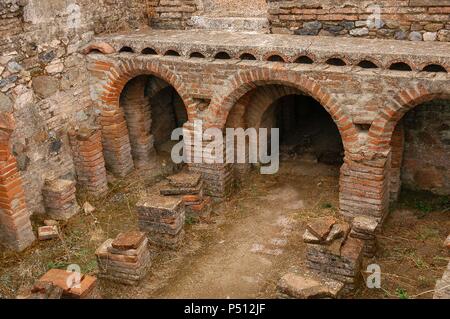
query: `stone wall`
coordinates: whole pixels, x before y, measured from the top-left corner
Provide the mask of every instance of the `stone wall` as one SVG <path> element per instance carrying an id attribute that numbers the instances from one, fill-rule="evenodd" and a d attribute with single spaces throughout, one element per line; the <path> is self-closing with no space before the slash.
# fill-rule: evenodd
<path id="1" fill-rule="evenodd" d="M 67 133 L 68 128 L 90 122 L 94 113 L 88 87 L 88 76 L 85 70 L 85 57 L 77 51 L 90 40 L 94 34 L 122 30 L 132 30 L 144 23 L 145 1 L 135 0 L 102 0 L 98 1 L 80 0 L 1 0 L 0 8 L 0 112 L 13 113 L 16 123 L 16 128 L 11 137 L 12 150 L 22 174 L 25 187 L 26 202 L 30 211 L 43 212 L 41 189 L 45 179 L 60 177 L 74 179 L 74 168 Z"/>
<path id="2" fill-rule="evenodd" d="M 405 143 L 402 176 L 403 186 L 418 190 L 425 190 L 444 195 L 450 195 L 450 163 L 449 159 L 450 149 L 450 100 L 436 100 L 419 106 L 407 113 L 404 119 Z"/>
<path id="3" fill-rule="evenodd" d="M 267 0 L 269 7 L 269 17 L 272 33 L 287 33 L 305 35 L 349 36 L 375 38 L 390 38 L 402 40 L 424 41 L 450 41 L 450 0 L 438 0 L 434 1 L 426 0 L 383 0 L 379 1 L 353 0 L 326 0 L 322 1 L 312 0 Z M 380 13 L 381 20 L 376 21 L 375 16 Z"/>
<path id="4" fill-rule="evenodd" d="M 149 18 L 150 27 L 168 29 L 185 29 L 192 15 L 203 7 L 202 0 L 148 0 L 148 6 L 147 10 Z"/>

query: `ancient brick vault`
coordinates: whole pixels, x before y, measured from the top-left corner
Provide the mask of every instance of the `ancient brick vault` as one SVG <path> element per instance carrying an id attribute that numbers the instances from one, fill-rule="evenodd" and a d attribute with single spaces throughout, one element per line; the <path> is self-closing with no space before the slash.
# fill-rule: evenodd
<path id="1" fill-rule="evenodd" d="M 293 95 L 304 95 L 313 98 L 329 113 L 339 131 L 345 153 L 340 180 L 340 212 L 348 217 L 363 215 L 384 219 L 391 201 L 395 201 L 401 183 L 400 177 L 403 149 L 401 120 L 404 114 L 421 104 L 449 98 L 449 44 L 436 42 L 431 53 L 427 43 L 394 42 L 387 40 L 339 39 L 320 37 L 295 37 L 283 35 L 254 35 L 213 31 L 147 31 L 140 33 L 98 38 L 85 49 L 91 74 L 91 93 L 98 106 L 103 135 L 106 164 L 118 175 L 126 175 L 136 162 L 143 161 L 140 141 L 149 141 L 146 123 L 133 121 L 133 117 L 149 118 L 143 103 L 131 113 L 128 108 L 137 98 L 120 97 L 124 87 L 135 86 L 144 99 L 144 88 L 138 86 L 137 79 L 144 74 L 163 81 L 177 92 L 184 104 L 188 120 L 184 125 L 184 130 L 190 130 L 195 119 L 204 120 L 205 126 L 224 129 L 228 127 L 262 127 L 263 115 L 278 99 Z M 221 167 L 191 164 L 191 169 L 203 173 L 207 182 L 211 196 L 224 197 L 233 181 L 227 175 L 234 168 L 226 163 Z M 448 192 L 448 181 L 427 186 L 443 193 Z M 147 142 L 146 147 L 152 148 L 151 142 Z"/>
<path id="2" fill-rule="evenodd" d="M 262 1 L 258 12 L 248 13 L 248 7 L 227 7 L 226 1 L 130 1 L 127 7 L 119 9 L 117 4 L 84 15 L 89 5 L 81 1 L 65 13 L 76 26 L 54 19 L 49 12 L 65 10 L 64 6 L 44 6 L 1 0 L 0 115 L 0 241 L 8 247 L 20 251 L 31 245 L 35 238 L 29 218 L 32 212 L 47 212 L 57 219 L 69 219 L 78 208 L 75 198 L 75 188 L 80 187 L 95 195 L 107 192 L 107 170 L 120 178 L 151 163 L 160 148 L 169 140 L 173 128 L 182 127 L 185 134 L 192 131 L 194 121 L 202 120 L 205 128 L 246 128 L 275 127 L 294 114 L 287 111 L 304 106 L 329 127 L 335 153 L 340 154 L 339 211 L 349 222 L 355 218 L 368 217 L 382 225 L 391 204 L 397 200 L 402 184 L 443 195 L 450 195 L 450 41 L 450 3 L 443 1 L 381 1 L 382 12 L 386 10 L 382 25 L 375 29 L 363 24 L 371 16 L 366 1 L 341 6 L 339 1 L 284 1 Z M 189 164 L 189 170 L 202 175 L 205 194 L 223 199 L 234 191 L 235 180 L 242 179 L 250 169 L 249 165 L 219 164 Z M 57 39 L 57 29 L 70 28 L 64 37 Z M 47 40 L 45 32 L 53 22 L 57 23 Z M 34 103 L 39 110 L 26 111 Z M 105 34 L 109 31 L 123 31 L 115 34 Z"/>

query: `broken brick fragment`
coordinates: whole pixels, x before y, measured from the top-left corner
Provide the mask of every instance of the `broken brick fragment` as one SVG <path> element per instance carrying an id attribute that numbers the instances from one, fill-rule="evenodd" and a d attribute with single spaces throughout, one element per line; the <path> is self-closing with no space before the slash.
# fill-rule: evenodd
<path id="1" fill-rule="evenodd" d="M 130 232 L 120 233 L 112 243 L 112 247 L 123 250 L 133 249 L 137 249 L 145 239 L 145 233 L 138 231 L 128 231 Z"/>
<path id="2" fill-rule="evenodd" d="M 59 236 L 58 227 L 56 226 L 44 226 L 38 228 L 38 239 L 42 241 L 44 240 L 48 240 L 58 238 Z"/>
<path id="3" fill-rule="evenodd" d="M 327 217 L 323 218 L 316 218 L 308 222 L 307 227 L 307 228 L 312 234 L 316 236 L 320 239 L 322 240 L 326 239 L 327 236 L 331 230 L 331 229 L 336 222 L 336 219 L 332 217 Z"/>
<path id="4" fill-rule="evenodd" d="M 60 269 L 51 269 L 44 275 L 39 279 L 39 282 L 49 282 L 56 286 L 60 287 L 63 291 L 62 298 L 71 299 L 89 299 L 95 297 L 95 290 L 97 282 L 96 278 L 88 275 L 80 274 L 80 278 L 79 287 L 77 287 L 77 283 L 73 282 L 73 278 L 74 274 L 73 272 Z"/>

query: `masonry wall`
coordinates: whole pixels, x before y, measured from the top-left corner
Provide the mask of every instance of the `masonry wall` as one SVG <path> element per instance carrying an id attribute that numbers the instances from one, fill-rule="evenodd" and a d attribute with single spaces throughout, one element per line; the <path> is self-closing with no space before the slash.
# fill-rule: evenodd
<path id="1" fill-rule="evenodd" d="M 82 0 L 43 0 L 0 0 L 0 112 L 13 113 L 16 123 L 16 128 L 11 137 L 13 154 L 16 158 L 23 178 L 27 205 L 31 212 L 43 212 L 41 189 L 45 179 L 55 177 L 74 178 L 74 168 L 67 133 L 68 128 L 91 123 L 94 113 L 88 87 L 88 75 L 85 68 L 85 57 L 77 51 L 90 41 L 94 34 L 135 29 L 145 22 L 145 1 L 137 0 L 102 0 L 98 1 Z"/>
<path id="2" fill-rule="evenodd" d="M 203 8 L 203 0 L 148 0 L 147 9 L 150 26 L 154 28 L 171 29 L 185 29 L 189 22 L 189 20 L 194 13 Z"/>
<path id="3" fill-rule="evenodd" d="M 402 40 L 425 41 L 450 41 L 450 1 L 446 0 L 382 0 L 378 1 L 352 0 L 267 0 L 269 6 L 268 10 L 272 33 L 286 33 L 304 35 L 346 36 L 376 38 L 386 38 Z M 380 11 L 381 23 L 376 26 L 367 23 L 367 19 L 374 22 L 371 15 Z M 378 5 L 380 10 L 375 9 L 374 5 Z"/>
<path id="4" fill-rule="evenodd" d="M 392 130 L 404 111 L 417 105 L 416 102 L 431 99 L 440 94 L 449 94 L 447 73 L 437 74 L 430 77 L 426 74 L 404 72 L 385 70 L 354 70 L 352 66 L 329 66 L 325 69 L 321 64 L 305 65 L 299 64 L 294 67 L 290 64 L 257 62 L 238 63 L 234 60 L 206 59 L 124 53 L 106 55 L 90 54 L 88 67 L 93 76 L 93 83 L 106 80 L 108 84 L 101 86 L 92 86 L 92 93 L 99 109 L 105 118 L 122 111 L 118 102 L 123 83 L 140 74 L 153 74 L 169 82 L 180 94 L 188 111 L 189 121 L 184 127 L 188 131 L 194 119 L 203 119 L 206 127 L 224 127 L 235 106 L 239 105 L 240 99 L 257 86 L 268 84 L 278 84 L 297 89 L 314 98 L 330 113 L 340 130 L 345 150 L 345 162 L 341 169 L 340 190 L 340 212 L 348 217 L 363 215 L 372 216 L 381 219 L 385 217 L 388 211 L 390 178 L 389 174 Z M 206 164 L 197 170 L 208 175 L 212 181 L 226 181 L 219 185 L 221 190 L 226 188 L 228 168 L 220 168 Z M 201 101 L 211 101 L 207 108 L 202 107 Z M 123 160 L 110 158 L 113 163 L 119 163 Z M 112 43 L 118 48 L 124 45 L 119 43 Z M 110 128 L 105 126 L 104 131 L 109 134 Z M 166 51 L 161 48 L 155 48 L 162 53 Z M 135 52 L 140 52 L 136 43 Z M 113 134 L 128 134 L 117 131 Z"/>
<path id="5" fill-rule="evenodd" d="M 405 136 L 404 159 L 403 158 L 402 178 L 403 186 L 411 189 L 432 191 L 432 192 L 444 195 L 450 195 L 450 163 L 449 159 L 450 153 L 450 100 L 436 100 L 421 105 L 407 113 L 403 121 Z"/>

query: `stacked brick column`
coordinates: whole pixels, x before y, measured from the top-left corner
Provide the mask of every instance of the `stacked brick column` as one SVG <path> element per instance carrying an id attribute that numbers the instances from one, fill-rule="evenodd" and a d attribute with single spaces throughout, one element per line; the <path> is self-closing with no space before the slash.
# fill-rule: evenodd
<path id="1" fill-rule="evenodd" d="M 397 125 L 392 136 L 391 143 L 391 147 L 390 170 L 389 172 L 390 176 L 390 201 L 393 202 L 397 201 L 400 193 L 401 187 L 401 171 L 403 159 L 404 145 L 404 128 L 402 122 L 397 124 Z"/>
<path id="2" fill-rule="evenodd" d="M 245 130 L 246 126 L 245 115 L 246 111 L 249 106 L 251 100 L 252 94 L 247 94 L 241 98 L 231 110 L 226 123 L 226 128 L 242 128 Z M 234 178 L 237 180 L 241 180 L 250 172 L 252 164 L 248 163 L 249 157 L 249 144 L 247 140 L 245 144 L 246 145 L 245 154 L 246 163 L 237 163 L 237 160 L 234 166 Z M 237 157 L 237 145 L 235 145 L 235 160 Z"/>
<path id="3" fill-rule="evenodd" d="M 109 111 L 103 110 L 100 116 L 100 123 L 102 127 L 102 133 L 103 149 L 106 165 L 106 167 L 118 176 L 123 177 L 132 171 L 134 167 L 131 151 L 130 141 L 128 133 L 127 124 L 123 112 L 119 109 Z"/>
<path id="4" fill-rule="evenodd" d="M 62 179 L 57 179 L 53 180 L 47 180 L 42 190 L 43 194 L 45 207 L 47 212 L 51 218 L 58 220 L 62 220 L 67 221 L 73 216 L 78 213 L 79 209 L 76 199 L 76 192 L 75 181 L 66 180 Z"/>
<path id="5" fill-rule="evenodd" d="M 332 218 L 319 218 L 307 224 L 307 229 L 303 237 L 304 242 L 307 244 L 306 255 L 308 268 L 322 275 L 344 283 L 344 293 L 348 293 L 355 289 L 359 280 L 363 254 L 364 242 L 358 239 L 349 236 L 350 226 L 345 223 L 338 223 Z"/>
<path id="6" fill-rule="evenodd" d="M 162 184 L 160 191 L 160 195 L 171 196 L 182 196 L 182 199 L 185 206 L 186 217 L 199 221 L 209 218 L 212 209 L 211 202 L 211 198 L 203 196 L 203 182 L 200 174 L 192 173 L 183 172 L 167 177 L 169 184 Z"/>
<path id="7" fill-rule="evenodd" d="M 140 230 L 146 233 L 150 242 L 154 245 L 171 249 L 177 249 L 181 245 L 185 233 L 184 229 L 185 219 L 185 209 L 183 201 L 181 198 L 173 196 L 149 195 L 142 197 L 136 205 L 136 208 L 138 216 L 138 222 Z"/>
<path id="8" fill-rule="evenodd" d="M 364 257 L 371 258 L 375 256 L 377 248 L 376 233 L 377 229 L 379 225 L 378 221 L 374 218 L 367 217 L 363 216 L 358 216 L 353 219 L 352 228 L 350 233 L 350 237 L 358 239 L 364 242 Z"/>
<path id="9" fill-rule="evenodd" d="M 128 129 L 131 146 L 131 151 L 135 167 L 138 168 L 150 163 L 150 158 L 153 147 L 153 137 L 150 133 L 151 129 L 151 116 L 150 103 L 149 99 L 145 97 L 144 93 L 145 91 L 146 77 L 138 77 L 129 82 L 125 88 L 121 98 L 120 104 L 124 111 Z"/>
<path id="10" fill-rule="evenodd" d="M 11 155 L 9 143 L 9 139 L 14 127 L 14 121 L 12 114 L 0 113 L 0 242 L 9 248 L 14 250 L 21 251 L 30 245 L 35 239 L 30 220 L 30 214 L 26 206 L 21 177 L 17 167 L 16 159 Z"/>
<path id="11" fill-rule="evenodd" d="M 389 205 L 389 172 L 385 168 L 386 160 L 375 160 L 360 162 L 354 161 L 346 157 L 340 173 L 340 211 L 345 217 L 352 218 L 356 216 L 363 215 L 383 219 L 386 215 Z"/>
<path id="12" fill-rule="evenodd" d="M 100 272 L 98 277 L 103 278 L 127 285 L 137 285 L 145 276 L 151 264 L 149 251 L 147 247 L 148 240 L 145 233 L 134 231 L 119 234 L 115 239 L 109 239 L 100 246 L 96 252 L 97 262 Z"/>
<path id="13" fill-rule="evenodd" d="M 218 163 L 208 164 L 213 162 L 215 159 L 205 157 L 205 151 L 201 160 L 200 155 L 195 153 L 194 140 L 194 128 L 192 124 L 188 122 L 183 126 L 185 147 L 191 152 L 187 152 L 187 157 L 189 160 L 189 171 L 196 173 L 201 173 L 205 188 L 205 193 L 213 197 L 217 197 L 221 198 L 225 197 L 231 193 L 234 182 L 233 165 L 226 163 Z M 208 137 L 204 137 L 203 144 L 203 150 L 207 147 L 211 141 Z M 226 160 L 226 153 L 223 158 Z"/>
<path id="14" fill-rule="evenodd" d="M 95 129 L 84 129 L 69 131 L 69 136 L 73 154 L 78 183 L 87 190 L 89 194 L 98 196 L 107 192 L 108 188 L 106 175 L 105 162 L 103 155 L 103 150 L 100 131 Z"/>

